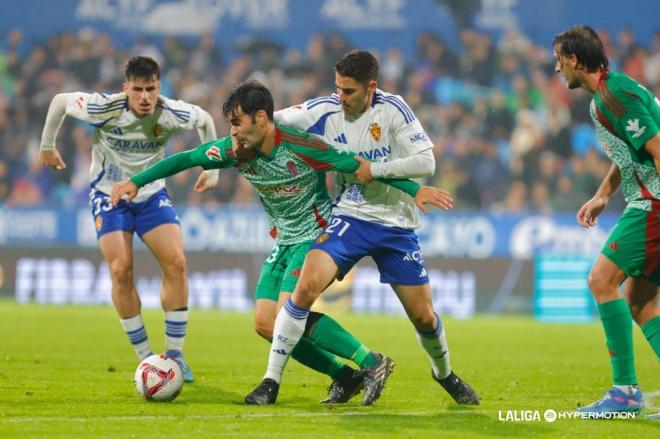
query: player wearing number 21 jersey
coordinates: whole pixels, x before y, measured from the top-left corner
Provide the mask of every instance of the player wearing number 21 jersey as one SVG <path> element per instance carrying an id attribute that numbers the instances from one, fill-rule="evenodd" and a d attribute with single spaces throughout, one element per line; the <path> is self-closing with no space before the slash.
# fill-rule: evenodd
<path id="1" fill-rule="evenodd" d="M 335 83 L 337 94 L 309 100 L 303 104 L 275 113 L 275 122 L 312 133 L 366 159 L 355 173 L 339 173 L 337 205 L 333 211 L 333 222 L 319 238 L 308 255 L 301 278 L 293 295 L 278 314 L 264 383 L 279 382 L 289 353 L 295 346 L 313 303 L 334 278 L 344 276 L 362 257 L 371 256 L 379 269 L 381 283 L 390 283 L 417 331 L 418 339 L 432 365 L 432 377 L 459 403 L 478 404 L 479 400 L 474 390 L 457 376 L 451 369 L 446 335 L 441 320 L 434 312 L 428 275 L 414 229 L 419 227 L 418 213 L 410 196 L 378 182 L 372 182 L 374 178 L 413 178 L 433 175 L 435 167 L 433 145 L 411 109 L 401 97 L 382 91 L 377 87 L 378 63 L 375 57 L 367 51 L 353 51 L 346 54 L 335 66 Z M 383 357 L 365 376 L 365 404 L 371 404 L 379 397 L 394 364 L 391 358 Z"/>
<path id="2" fill-rule="evenodd" d="M 137 193 L 137 189 L 153 181 L 195 166 L 211 169 L 234 167 L 256 188 L 269 219 L 276 231 L 276 245 L 264 264 L 257 286 L 256 296 L 255 327 L 261 336 L 270 340 L 278 301 L 289 297 L 296 285 L 307 251 L 327 222 L 331 211 L 331 201 L 325 185 L 325 171 L 335 169 L 350 173 L 360 166 L 353 153 L 338 151 L 328 144 L 305 132 L 276 126 L 272 120 L 273 108 L 272 97 L 267 89 L 257 81 L 245 81 L 233 91 L 224 105 L 223 112 L 231 124 L 232 136 L 209 142 L 193 150 L 176 154 L 163 160 L 115 187 L 111 199 L 117 204 L 123 194 L 127 194 L 130 201 Z M 333 378 L 330 395 L 325 402 L 345 402 L 363 387 L 363 377 L 338 360 L 335 355 L 352 360 L 361 368 L 373 367 L 379 357 L 363 345 L 328 316 L 315 312 L 305 334 L 293 356 L 302 363 Z M 418 184 L 410 180 L 394 179 L 385 182 L 413 196 L 422 193 L 417 198 L 422 204 L 425 191 Z M 261 404 L 263 400 L 247 398 L 248 404 Z M 273 402 L 277 393 L 271 395 Z"/>

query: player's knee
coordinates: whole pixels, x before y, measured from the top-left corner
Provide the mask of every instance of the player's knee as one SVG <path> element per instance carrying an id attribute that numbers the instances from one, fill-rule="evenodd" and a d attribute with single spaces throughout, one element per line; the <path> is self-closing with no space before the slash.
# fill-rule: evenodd
<path id="1" fill-rule="evenodd" d="M 420 312 L 419 312 L 412 316 L 411 320 L 416 329 L 425 332 L 434 331 L 437 325 L 437 320 L 435 314 L 432 310 L 425 310 Z"/>
<path id="2" fill-rule="evenodd" d="M 652 300 L 644 300 L 639 298 L 629 301 L 629 306 L 631 314 L 633 319 L 637 325 L 642 326 L 651 319 L 660 314 L 660 308 L 656 302 L 654 297 Z"/>
<path id="3" fill-rule="evenodd" d="M 642 310 L 637 306 L 633 304 L 629 304 L 629 306 L 632 318 L 635 323 L 641 326 L 643 317 L 642 316 Z"/>
<path id="4" fill-rule="evenodd" d="M 119 283 L 123 283 L 132 282 L 133 276 L 133 268 L 132 263 L 127 260 L 117 258 L 109 263 L 109 269 L 111 278 L 114 282 Z"/>
<path id="5" fill-rule="evenodd" d="M 267 340 L 271 340 L 273 333 L 273 322 L 262 319 L 254 319 L 254 328 L 256 333 L 263 338 Z"/>
<path id="6" fill-rule="evenodd" d="M 315 299 L 322 291 L 323 287 L 321 284 L 321 280 L 313 276 L 308 277 L 300 279 L 296 287 L 296 293 L 302 297 Z"/>
<path id="7" fill-rule="evenodd" d="M 185 256 L 182 252 L 176 254 L 170 258 L 168 260 L 164 267 L 164 271 L 166 271 L 170 274 L 178 275 L 180 276 L 185 274 L 186 270 L 186 260 Z"/>
<path id="8" fill-rule="evenodd" d="M 608 288 L 609 286 L 607 280 L 602 276 L 596 273 L 591 272 L 589 275 L 587 280 L 588 286 L 594 297 L 598 298 L 607 295 Z"/>

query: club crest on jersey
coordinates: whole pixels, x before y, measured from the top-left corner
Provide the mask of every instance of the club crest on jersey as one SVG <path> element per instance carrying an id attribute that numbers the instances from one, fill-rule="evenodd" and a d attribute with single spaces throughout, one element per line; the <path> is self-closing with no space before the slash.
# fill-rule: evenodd
<path id="1" fill-rule="evenodd" d="M 328 240 L 330 235 L 328 234 L 330 233 L 323 233 L 317 238 L 316 242 L 317 244 L 321 244 Z"/>
<path id="2" fill-rule="evenodd" d="M 210 160 L 218 160 L 218 161 L 222 160 L 219 149 L 217 146 L 213 146 L 207 150 L 205 154 L 209 159 Z"/>
<path id="3" fill-rule="evenodd" d="M 299 173 L 298 169 L 296 165 L 293 161 L 288 161 L 286 165 L 287 165 L 288 171 L 291 177 L 296 177 Z"/>
<path id="4" fill-rule="evenodd" d="M 157 123 L 157 124 L 154 125 L 153 130 L 153 135 L 156 137 L 160 137 L 162 133 L 162 125 Z"/>
<path id="5" fill-rule="evenodd" d="M 95 227 L 97 231 L 100 231 L 102 227 L 102 219 L 101 215 L 98 215 L 95 219 Z"/>
<path id="6" fill-rule="evenodd" d="M 381 137 L 381 126 L 377 123 L 375 122 L 371 124 L 369 129 L 372 137 L 375 141 L 379 141 Z"/>

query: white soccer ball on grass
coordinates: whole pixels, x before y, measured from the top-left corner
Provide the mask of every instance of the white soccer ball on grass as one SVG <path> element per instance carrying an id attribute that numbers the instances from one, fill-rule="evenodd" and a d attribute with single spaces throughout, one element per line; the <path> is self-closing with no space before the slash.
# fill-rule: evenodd
<path id="1" fill-rule="evenodd" d="M 165 402 L 174 400 L 178 396 L 182 389 L 184 383 L 183 374 L 179 365 L 175 360 L 165 355 L 151 355 L 140 362 L 135 373 L 134 380 L 137 391 L 143 398 L 149 401 Z"/>

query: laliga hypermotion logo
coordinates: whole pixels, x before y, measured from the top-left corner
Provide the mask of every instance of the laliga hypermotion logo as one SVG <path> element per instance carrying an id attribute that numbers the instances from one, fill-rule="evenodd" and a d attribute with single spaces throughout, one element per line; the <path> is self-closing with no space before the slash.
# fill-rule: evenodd
<path id="1" fill-rule="evenodd" d="M 589 412 L 571 411 L 548 409 L 543 411 L 539 410 L 498 410 L 498 420 L 502 422 L 523 422 L 544 421 L 550 423 L 560 420 L 585 419 L 635 419 L 638 413 L 632 412 Z"/>

